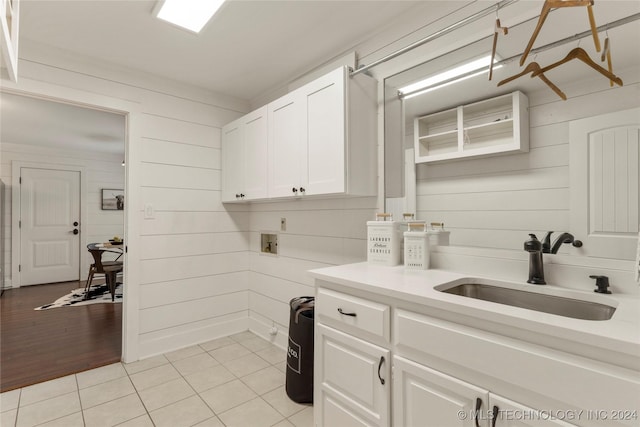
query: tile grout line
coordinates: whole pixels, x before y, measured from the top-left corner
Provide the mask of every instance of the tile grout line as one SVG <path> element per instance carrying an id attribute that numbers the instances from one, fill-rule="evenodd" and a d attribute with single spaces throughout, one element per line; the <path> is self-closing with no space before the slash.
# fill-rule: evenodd
<path id="1" fill-rule="evenodd" d="M 156 425 L 151 416 L 151 412 L 140 395 L 140 391 L 135 385 L 132 376 L 141 373 L 163 366 L 168 365 L 178 373 L 178 377 L 188 385 L 193 394 L 170 404 L 173 405 L 195 396 L 212 412 L 213 416 L 197 422 L 196 424 L 215 417 L 218 421 L 224 425 L 220 415 L 259 398 L 281 418 L 273 425 L 286 421 L 294 425 L 290 418 L 299 414 L 311 406 L 305 405 L 287 417 L 262 396 L 273 392 L 281 387 L 286 387 L 286 377 L 283 385 L 279 385 L 260 394 L 249 385 L 244 378 L 266 369 L 272 368 L 278 371 L 281 375 L 286 376 L 286 369 L 284 372 L 277 367 L 282 361 L 274 363 L 257 353 L 273 348 L 282 350 L 273 343 L 250 331 L 245 331 L 230 336 L 217 338 L 229 338 L 231 342 L 208 351 L 202 345 L 203 343 L 194 345 L 203 352 L 173 360 L 169 360 L 164 353 L 160 364 L 132 373 L 127 370 L 123 362 L 118 362 L 124 371 L 126 377 L 133 387 L 136 395 L 143 407 L 146 415 L 154 426 Z M 232 373 L 233 379 L 200 392 L 195 389 L 185 376 L 174 364 L 178 362 L 201 354 L 206 354 L 219 364 L 213 366 L 220 366 Z M 255 397 L 227 409 L 219 414 L 204 400 L 201 394 L 215 388 L 222 386 L 236 380 L 255 393 Z M 241 377 L 224 365 L 236 359 L 232 359 L 224 363 L 214 357 L 210 352 L 236 344 L 250 352 L 244 356 L 253 355 L 268 365 Z M 78 399 L 83 424 L 86 425 L 85 412 L 80 394 L 79 380 L 77 374 L 74 374 L 75 392 Z M 256 338 L 266 342 L 266 346 L 255 350 L 242 343 Z M 17 426 L 23 387 L 19 391 L 14 426 Z M 133 394 L 131 393 L 94 406 L 92 408 L 108 403 Z M 251 333 L 247 339 L 239 339 L 237 335 Z M 119 425 L 144 416 L 140 415 L 123 421 Z M 54 421 L 72 415 L 72 413 L 46 422 Z M 154 387 L 161 386 L 175 380 L 168 380 Z M 93 385 L 98 386 L 119 378 L 110 380 Z"/>

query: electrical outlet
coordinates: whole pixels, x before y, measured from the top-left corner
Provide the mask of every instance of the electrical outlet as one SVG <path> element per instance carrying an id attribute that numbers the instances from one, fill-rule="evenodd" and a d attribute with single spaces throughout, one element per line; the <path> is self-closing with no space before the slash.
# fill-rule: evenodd
<path id="1" fill-rule="evenodd" d="M 281 218 L 280 223 L 280 227 L 281 231 L 286 231 L 286 218 Z"/>

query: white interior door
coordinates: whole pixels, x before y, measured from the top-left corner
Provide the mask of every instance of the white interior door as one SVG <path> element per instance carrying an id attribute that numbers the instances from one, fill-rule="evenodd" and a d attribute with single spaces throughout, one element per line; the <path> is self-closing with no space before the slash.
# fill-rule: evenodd
<path id="1" fill-rule="evenodd" d="M 21 168 L 20 203 L 21 285 L 28 285 L 79 280 L 80 208 L 80 172 L 74 171 L 28 168 Z"/>

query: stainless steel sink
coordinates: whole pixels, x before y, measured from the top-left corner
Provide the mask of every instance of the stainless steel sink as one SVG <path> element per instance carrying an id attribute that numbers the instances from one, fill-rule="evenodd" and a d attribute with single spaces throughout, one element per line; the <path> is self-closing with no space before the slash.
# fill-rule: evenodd
<path id="1" fill-rule="evenodd" d="M 434 289 L 447 293 L 501 304 L 578 319 L 589 320 L 609 320 L 617 308 L 604 304 L 559 296 L 501 287 L 480 283 L 463 283 L 451 287 L 439 286 Z"/>

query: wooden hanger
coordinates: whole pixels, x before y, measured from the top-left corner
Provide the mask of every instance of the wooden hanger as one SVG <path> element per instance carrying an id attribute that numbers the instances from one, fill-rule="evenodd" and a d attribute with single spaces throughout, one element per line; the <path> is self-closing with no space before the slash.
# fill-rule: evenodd
<path id="1" fill-rule="evenodd" d="M 529 53 L 551 9 L 566 7 L 587 6 L 588 8 L 589 20 L 597 51 L 600 52 L 600 46 L 592 10 L 593 0 L 545 0 L 538 22 L 520 60 L 520 67 L 524 64 Z"/>
<path id="2" fill-rule="evenodd" d="M 578 59 L 580 60 L 620 86 L 624 85 L 623 84 L 622 80 L 611 72 L 594 62 L 582 48 L 574 48 L 568 53 L 566 57 L 561 60 L 547 66 L 533 73 L 534 77 L 559 66 L 574 59 Z"/>
<path id="3" fill-rule="evenodd" d="M 609 38 L 607 37 L 605 40 L 604 44 L 604 48 L 601 57 L 601 61 L 605 61 L 605 57 L 606 58 L 609 72 L 613 73 L 610 46 Z M 615 81 L 611 80 L 610 81 L 610 86 L 613 87 Z"/>
<path id="4" fill-rule="evenodd" d="M 534 73 L 538 72 L 541 68 L 537 62 L 532 62 L 527 65 L 523 71 L 517 74 L 500 81 L 497 85 L 498 86 L 505 84 L 525 75 L 530 73 Z M 533 74 L 532 77 L 537 76 L 561 98 L 565 101 L 567 99 L 566 95 L 542 73 L 536 74 L 538 75 Z"/>
<path id="5" fill-rule="evenodd" d="M 592 4 L 591 4 L 587 6 L 588 16 L 593 39 L 594 39 L 595 48 L 597 52 L 600 52 L 601 48 L 599 39 L 596 25 L 594 16 Z"/>
<path id="6" fill-rule="evenodd" d="M 496 52 L 498 33 L 501 30 L 505 36 L 508 34 L 508 27 L 502 27 L 499 19 L 497 17 L 494 30 L 492 50 L 491 57 L 489 73 L 489 80 L 492 80 L 493 65 Z"/>

